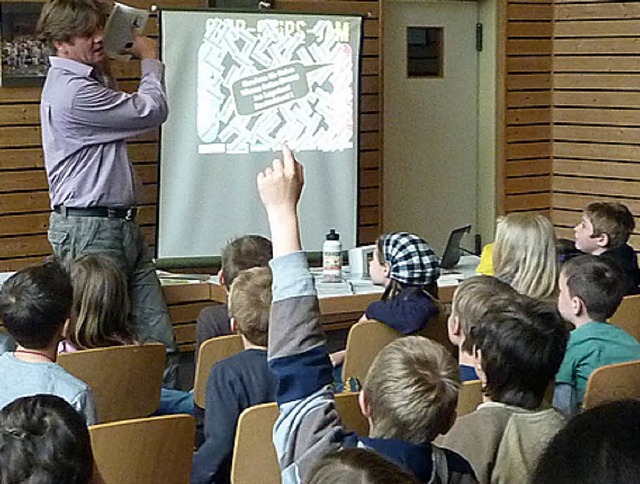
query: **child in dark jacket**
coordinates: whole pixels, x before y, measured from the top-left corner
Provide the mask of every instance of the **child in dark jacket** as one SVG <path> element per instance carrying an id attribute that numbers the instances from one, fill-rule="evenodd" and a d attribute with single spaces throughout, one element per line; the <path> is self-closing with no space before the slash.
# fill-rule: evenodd
<path id="1" fill-rule="evenodd" d="M 379 237 L 370 265 L 370 272 L 373 284 L 386 286 L 381 301 L 370 303 L 362 319 L 375 319 L 388 325 L 403 334 L 414 334 L 425 328 L 430 317 L 438 313 L 437 294 L 437 280 L 439 276 L 439 260 L 426 241 L 416 235 L 405 232 L 392 232 Z"/>
<path id="2" fill-rule="evenodd" d="M 255 267 L 241 272 L 234 280 L 229 296 L 229 306 L 232 327 L 242 336 L 244 351 L 216 363 L 211 369 L 206 388 L 206 407 L 204 415 L 205 442 L 194 455 L 191 484 L 229 483 L 231 463 L 235 433 L 239 417 L 243 410 L 255 405 L 275 401 L 277 382 L 276 376 L 270 371 L 267 362 L 267 346 L 269 315 L 271 303 L 271 272 L 268 267 Z"/>
<path id="3" fill-rule="evenodd" d="M 604 257 L 614 262 L 622 272 L 624 287 L 624 295 L 631 295 L 640 293 L 640 272 L 635 251 L 627 242 L 635 226 L 633 216 L 627 207 L 621 203 L 603 202 L 592 202 L 585 208 L 579 224 L 574 228 L 575 238 L 575 245 L 577 249 L 587 254 Z"/>
<path id="4" fill-rule="evenodd" d="M 367 375 L 359 400 L 360 406 L 370 425 L 369 437 L 365 438 L 346 432 L 336 410 L 332 382 L 332 369 L 320 321 L 319 305 L 313 278 L 301 248 L 298 223 L 297 206 L 302 187 L 302 169 L 289 150 L 284 148 L 284 162 L 277 160 L 258 177 L 258 186 L 261 198 L 267 210 L 274 250 L 274 258 L 270 263 L 273 273 L 273 301 L 269 334 L 269 366 L 276 374 L 279 382 L 277 398 L 280 416 L 274 428 L 274 443 L 282 471 L 282 483 L 303 483 L 314 464 L 327 453 L 345 447 L 365 447 L 376 451 L 412 474 L 421 482 L 445 483 L 450 482 L 476 482 L 472 469 L 467 461 L 454 452 L 441 449 L 431 443 L 436 436 L 447 431 L 454 419 L 459 383 L 455 360 L 442 346 L 425 338 L 414 336 L 399 339 L 385 348 L 377 357 Z"/>

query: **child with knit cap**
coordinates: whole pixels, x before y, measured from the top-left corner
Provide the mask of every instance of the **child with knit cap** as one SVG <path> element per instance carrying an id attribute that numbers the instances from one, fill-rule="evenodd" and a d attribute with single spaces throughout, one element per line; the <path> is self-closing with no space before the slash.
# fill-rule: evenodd
<path id="1" fill-rule="evenodd" d="M 379 236 L 370 265 L 370 272 L 373 284 L 386 286 L 381 301 L 371 302 L 361 320 L 374 319 L 384 323 L 406 335 L 416 333 L 425 328 L 429 318 L 438 313 L 437 294 L 437 281 L 440 272 L 438 258 L 425 240 L 413 234 L 405 232 L 393 232 Z"/>

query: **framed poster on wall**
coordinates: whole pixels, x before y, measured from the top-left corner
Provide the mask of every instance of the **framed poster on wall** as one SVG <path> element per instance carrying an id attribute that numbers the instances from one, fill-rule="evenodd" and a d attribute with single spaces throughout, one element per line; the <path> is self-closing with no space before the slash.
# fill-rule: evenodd
<path id="1" fill-rule="evenodd" d="M 24 86 L 41 86 L 44 82 L 48 67 L 48 57 L 52 54 L 52 50 L 46 43 L 36 39 L 35 30 L 43 2 L 1 2 L 0 7 L 0 30 L 2 66 L 0 80 L 1 87 Z"/>

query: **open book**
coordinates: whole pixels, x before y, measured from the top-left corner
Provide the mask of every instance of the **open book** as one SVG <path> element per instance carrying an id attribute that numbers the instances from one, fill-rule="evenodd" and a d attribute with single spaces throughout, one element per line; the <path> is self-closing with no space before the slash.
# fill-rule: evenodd
<path id="1" fill-rule="evenodd" d="M 146 24 L 149 14 L 147 10 L 137 8 L 116 2 L 112 11 L 105 25 L 105 33 L 104 37 L 105 49 L 108 55 L 115 58 L 121 57 L 124 51 L 133 45 L 133 40 L 132 27 L 142 31 Z"/>

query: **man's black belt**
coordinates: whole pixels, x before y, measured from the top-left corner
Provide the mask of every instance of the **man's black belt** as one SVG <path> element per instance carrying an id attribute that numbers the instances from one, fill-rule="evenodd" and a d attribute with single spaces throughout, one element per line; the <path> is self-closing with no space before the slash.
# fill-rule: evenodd
<path id="1" fill-rule="evenodd" d="M 83 208 L 56 206 L 53 211 L 67 217 L 67 216 L 80 217 L 94 217 L 115 218 L 124 219 L 130 221 L 135 220 L 138 211 L 137 207 L 127 208 L 89 207 Z"/>

